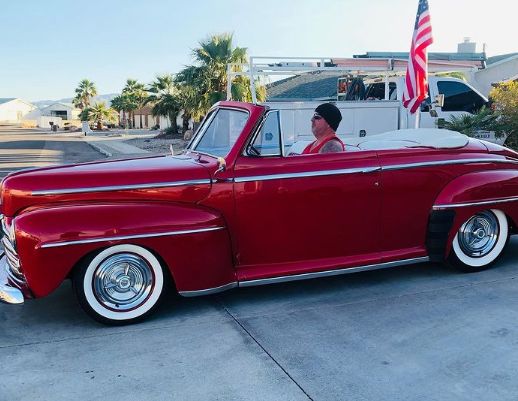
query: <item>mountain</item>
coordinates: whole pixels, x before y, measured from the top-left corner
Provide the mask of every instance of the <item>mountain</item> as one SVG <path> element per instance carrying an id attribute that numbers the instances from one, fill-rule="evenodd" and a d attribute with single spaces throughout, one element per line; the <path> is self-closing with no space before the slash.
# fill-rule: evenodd
<path id="1" fill-rule="evenodd" d="M 72 103 L 73 98 L 72 97 L 68 98 L 64 98 L 57 100 L 46 100 L 32 101 L 31 103 L 39 108 L 43 108 L 48 106 L 54 103 Z M 92 100 L 92 104 L 99 102 L 103 102 L 110 105 L 112 99 L 120 94 L 116 93 L 112 93 L 110 94 L 106 94 L 95 96 Z"/>

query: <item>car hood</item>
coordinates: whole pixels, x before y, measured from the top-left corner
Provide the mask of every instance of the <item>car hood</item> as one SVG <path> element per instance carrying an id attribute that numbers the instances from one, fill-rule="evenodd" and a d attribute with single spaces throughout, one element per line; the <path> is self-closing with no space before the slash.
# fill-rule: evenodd
<path id="1" fill-rule="evenodd" d="M 43 204 L 66 202 L 97 202 L 115 200 L 146 200 L 196 202 L 206 197 L 210 190 L 211 182 L 209 170 L 189 157 L 179 156 L 156 156 L 137 159 L 129 159 L 97 162 L 46 168 L 17 172 L 7 176 L 2 183 L 2 213 L 7 216 L 12 216 L 22 209 Z"/>

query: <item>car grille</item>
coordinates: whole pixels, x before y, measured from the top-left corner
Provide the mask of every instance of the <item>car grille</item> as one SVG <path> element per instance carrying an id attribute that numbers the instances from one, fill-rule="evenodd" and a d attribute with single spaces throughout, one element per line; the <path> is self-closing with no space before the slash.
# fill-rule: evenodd
<path id="1" fill-rule="evenodd" d="M 2 234 L 3 236 L 1 241 L 7 258 L 8 271 L 10 278 L 18 284 L 25 284 L 25 278 L 22 272 L 20 263 L 15 244 L 12 243 L 10 239 L 10 230 L 7 228 L 4 217 L 0 215 Z"/>

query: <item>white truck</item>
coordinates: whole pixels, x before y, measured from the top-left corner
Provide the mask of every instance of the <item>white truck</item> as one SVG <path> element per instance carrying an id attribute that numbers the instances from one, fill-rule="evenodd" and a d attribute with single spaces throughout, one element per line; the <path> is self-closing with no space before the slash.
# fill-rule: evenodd
<path id="1" fill-rule="evenodd" d="M 313 71 L 332 72 L 342 71 L 350 76 L 353 72 L 364 77 L 365 87 L 364 100 L 344 101 L 338 95 L 335 103 L 341 111 L 343 119 L 336 133 L 347 143 L 356 143 L 361 138 L 399 129 L 414 128 L 416 115 L 411 115 L 401 102 L 404 88 L 404 78 L 401 74 L 406 70 L 406 64 L 398 60 L 367 60 L 366 65 L 358 65 L 358 59 L 351 59 L 355 64 L 344 68 L 328 67 L 324 58 L 315 61 L 266 63 L 256 64 L 251 57 L 250 64 L 241 65 L 229 64 L 227 72 L 230 77 L 227 89 L 227 100 L 231 99 L 231 78 L 242 74 L 249 76 L 254 100 L 256 75 L 285 75 L 289 73 L 305 73 Z M 451 117 L 474 113 L 482 107 L 488 105 L 488 99 L 466 82 L 457 78 L 430 75 L 428 79 L 429 83 L 429 98 L 420 105 L 419 128 L 440 128 L 442 122 L 449 121 Z M 312 139 L 310 119 L 316 106 L 325 100 L 296 102 L 290 101 L 270 101 L 263 103 L 272 109 L 280 111 L 280 120 L 282 131 L 291 133 L 286 139 L 288 142 Z M 428 68 L 434 72 L 457 71 L 471 71 L 475 67 L 468 65 L 436 62 Z M 478 132 L 478 138 L 502 144 L 506 138 L 496 138 L 493 132 Z M 443 102 L 439 101 L 439 95 L 443 95 Z"/>
<path id="2" fill-rule="evenodd" d="M 385 99 L 385 82 L 373 82 L 366 85 L 366 96 L 368 100 L 358 101 L 336 101 L 336 105 L 341 111 L 343 119 L 337 131 L 338 136 L 342 138 L 346 143 L 356 143 L 358 138 L 374 135 L 389 131 L 415 127 L 415 115 L 410 114 L 402 104 L 401 100 L 403 93 L 404 77 L 397 77 L 389 80 L 389 88 L 388 99 Z M 442 77 L 429 77 L 429 99 L 421 104 L 419 128 L 436 128 L 441 125 L 441 120 L 447 121 L 453 116 L 460 116 L 464 114 L 472 114 L 488 103 L 488 100 L 475 89 L 461 79 Z M 312 138 L 310 119 L 315 109 L 321 102 L 286 102 L 279 101 L 262 103 L 273 109 L 280 110 L 280 119 L 283 132 L 293 132 L 293 138 L 286 138 L 291 141 L 303 140 Z M 496 139 L 492 133 L 484 132 L 478 134 L 478 138 L 502 143 L 505 138 Z M 445 95 L 442 106 L 429 100 L 436 99 L 439 94 Z"/>

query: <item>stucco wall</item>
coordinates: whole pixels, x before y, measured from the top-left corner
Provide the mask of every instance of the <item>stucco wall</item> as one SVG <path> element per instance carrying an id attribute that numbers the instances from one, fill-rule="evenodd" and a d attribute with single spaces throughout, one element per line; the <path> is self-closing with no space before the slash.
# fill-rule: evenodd
<path id="1" fill-rule="evenodd" d="M 485 69 L 477 71 L 474 75 L 473 85 L 483 94 L 487 97 L 492 87 L 492 83 L 495 83 L 508 80 L 514 77 L 518 74 L 518 56 L 502 61 L 489 66 Z"/>
<path id="2" fill-rule="evenodd" d="M 15 99 L 5 103 L 0 104 L 0 122 L 5 123 L 17 123 L 21 122 L 28 113 L 35 109 L 36 107 L 19 99 Z"/>

